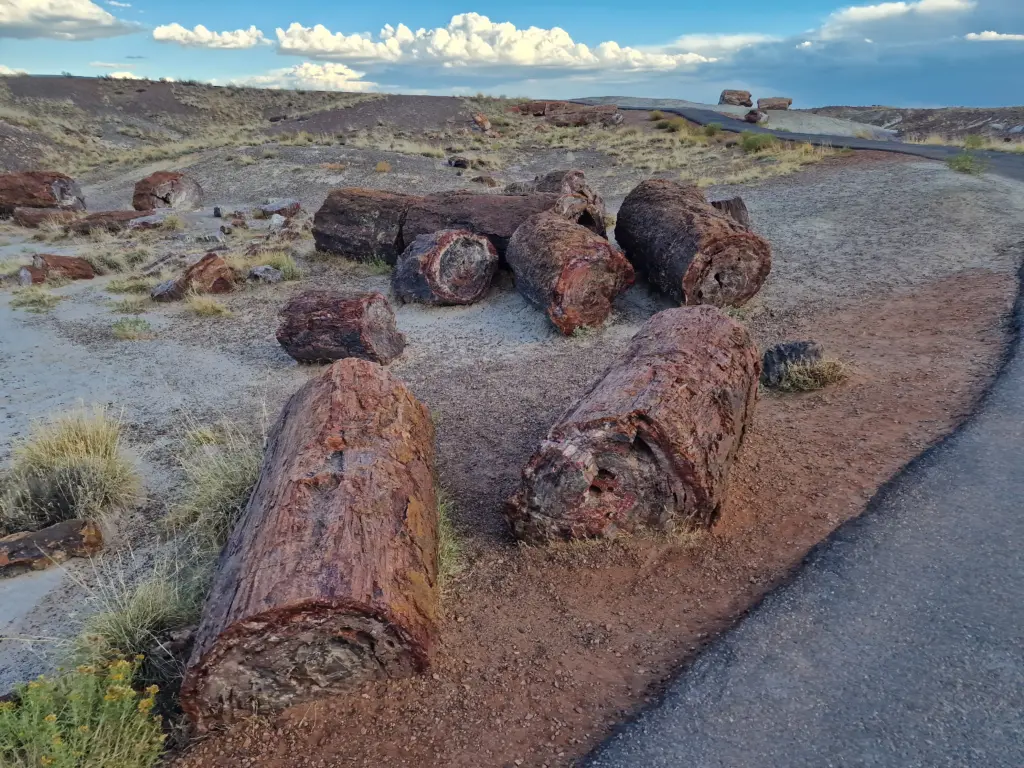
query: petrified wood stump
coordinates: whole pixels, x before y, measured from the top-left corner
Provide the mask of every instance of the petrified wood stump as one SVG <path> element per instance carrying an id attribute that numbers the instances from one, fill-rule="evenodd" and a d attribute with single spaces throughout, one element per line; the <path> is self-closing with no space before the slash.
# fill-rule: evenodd
<path id="1" fill-rule="evenodd" d="M 663 179 L 651 179 L 641 183 L 627 195 L 619 211 L 615 231 L 616 239 L 637 271 L 647 277 L 651 284 L 677 301 L 686 304 L 712 304 L 718 306 L 741 306 L 757 293 L 771 269 L 771 250 L 767 241 L 752 232 L 733 218 L 712 206 L 698 188 Z"/>
<path id="2" fill-rule="evenodd" d="M 504 510 L 515 536 L 534 544 L 559 539 L 610 537 L 643 529 L 668 532 L 683 528 L 709 525 L 716 519 L 725 494 L 728 474 L 754 411 L 761 359 L 745 328 L 714 307 L 672 308 L 656 315 L 638 332 L 622 355 L 555 424 L 524 470 L 522 487 Z"/>
<path id="3" fill-rule="evenodd" d="M 307 291 L 291 299 L 281 312 L 282 322 L 277 331 L 277 339 L 288 354 L 299 362 L 328 362 L 353 357 L 386 364 L 401 354 L 405 346 L 405 337 L 398 331 L 394 314 L 385 297 L 377 292 L 352 296 L 326 291 Z"/>
<path id="4" fill-rule="evenodd" d="M 257 486 L 220 559 L 182 687 L 181 707 L 200 730 L 257 711 L 270 711 L 347 691 L 367 680 L 403 677 L 424 671 L 436 632 L 438 593 L 438 521 L 433 472 L 433 428 L 428 410 L 402 384 L 377 364 L 349 358 L 335 364 L 300 389 L 288 402 L 271 434 Z"/>
<path id="5" fill-rule="evenodd" d="M 500 261 L 494 247 L 486 237 L 464 230 L 442 230 L 437 232 L 417 237 L 406 249 L 400 257 L 392 278 L 393 290 L 399 299 L 406 302 L 419 302 L 437 305 L 462 305 L 471 304 L 485 297 Z"/>

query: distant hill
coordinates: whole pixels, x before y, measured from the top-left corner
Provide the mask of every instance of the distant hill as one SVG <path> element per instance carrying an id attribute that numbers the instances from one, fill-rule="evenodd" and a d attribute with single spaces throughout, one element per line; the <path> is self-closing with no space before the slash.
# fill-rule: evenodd
<path id="1" fill-rule="evenodd" d="M 861 122 L 896 130 L 901 137 L 922 139 L 931 136 L 959 138 L 969 135 L 977 135 L 998 139 L 1021 140 L 1024 136 L 1024 107 L 986 108 L 956 108 L 916 109 L 880 106 L 860 107 L 828 106 L 807 110 L 818 114 Z"/>

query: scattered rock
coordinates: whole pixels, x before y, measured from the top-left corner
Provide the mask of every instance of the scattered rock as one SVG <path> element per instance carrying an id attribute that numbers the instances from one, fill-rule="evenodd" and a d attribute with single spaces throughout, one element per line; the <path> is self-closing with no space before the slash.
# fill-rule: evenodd
<path id="1" fill-rule="evenodd" d="M 751 93 L 749 91 L 726 89 L 722 91 L 718 104 L 723 105 L 727 105 L 749 107 L 753 106 Z"/>
<path id="2" fill-rule="evenodd" d="M 468 305 L 482 299 L 489 289 L 499 262 L 498 254 L 490 241 L 485 237 L 466 230 L 450 229 L 417 236 L 400 256 L 394 272 L 392 284 L 396 296 L 403 302 L 419 302 L 436 305 Z"/>
<path id="3" fill-rule="evenodd" d="M 212 252 L 203 256 L 200 260 L 188 267 L 181 277 L 161 284 L 152 290 L 151 297 L 154 301 L 173 301 L 182 299 L 188 292 L 218 294 L 234 291 L 235 273 L 223 258 Z"/>
<path id="4" fill-rule="evenodd" d="M 184 298 L 184 291 L 181 287 L 178 279 L 171 279 L 159 284 L 152 289 L 150 294 L 152 301 L 162 302 L 177 301 Z"/>
<path id="5" fill-rule="evenodd" d="M 288 354 L 299 362 L 320 363 L 355 357 L 386 364 L 400 355 L 406 344 L 405 338 L 398 330 L 394 314 L 385 297 L 378 292 L 352 296 L 326 291 L 309 291 L 292 298 L 281 312 L 282 322 L 277 331 L 277 339 Z"/>
<path id="6" fill-rule="evenodd" d="M 219 206 L 215 206 L 213 210 L 213 217 L 216 218 L 222 218 L 222 211 L 220 207 Z"/>
<path id="7" fill-rule="evenodd" d="M 767 97 L 757 99 L 757 106 L 758 110 L 788 110 L 791 105 L 793 100 L 787 97 Z"/>
<path id="8" fill-rule="evenodd" d="M 790 367 L 794 365 L 807 364 L 819 362 L 823 355 L 823 350 L 820 344 L 814 341 L 791 341 L 778 344 L 764 351 L 762 361 L 761 383 L 768 387 L 776 387 L 784 380 Z"/>
<path id="9" fill-rule="evenodd" d="M 143 211 L 134 211 L 109 211 L 92 213 L 85 217 L 71 223 L 68 227 L 68 231 L 81 235 L 86 235 L 94 231 L 104 230 L 113 233 L 125 231 L 134 220 L 154 217 L 153 211 L 149 210 Z"/>
<path id="10" fill-rule="evenodd" d="M 18 207 L 13 210 L 13 220 L 15 224 L 28 228 L 38 228 L 46 223 L 52 223 L 60 225 L 66 225 L 78 218 L 80 214 L 77 210 L 54 208 L 38 208 Z"/>
<path id="11" fill-rule="evenodd" d="M 745 114 L 743 118 L 746 123 L 757 124 L 767 120 L 767 115 L 763 112 L 757 109 L 752 109 Z"/>
<path id="12" fill-rule="evenodd" d="M 448 159 L 448 165 L 453 168 L 466 169 L 470 168 L 471 163 L 468 158 L 461 156 L 453 156 Z"/>
<path id="13" fill-rule="evenodd" d="M 711 205 L 720 211 L 730 216 L 739 223 L 748 228 L 751 226 L 749 212 L 742 197 L 737 196 L 732 198 L 716 201 L 711 201 Z"/>
<path id="14" fill-rule="evenodd" d="M 203 192 L 198 182 L 193 178 L 183 173 L 174 171 L 158 171 L 136 183 L 132 203 L 134 208 L 141 211 L 168 208 L 183 210 L 191 210 L 201 207 Z"/>
<path id="15" fill-rule="evenodd" d="M 44 273 L 48 277 L 60 277 L 73 280 L 86 280 L 95 278 L 95 271 L 91 263 L 81 257 L 72 257 L 50 254 L 36 254 L 33 258 L 33 266 Z"/>
<path id="16" fill-rule="evenodd" d="M 472 179 L 473 182 L 492 188 L 499 186 L 499 182 L 489 175 L 480 175 Z"/>
<path id="17" fill-rule="evenodd" d="M 220 233 L 226 236 L 229 236 L 233 234 L 233 230 L 231 226 L 225 225 L 220 225 Z"/>
<path id="18" fill-rule="evenodd" d="M 280 270 L 268 265 L 260 265 L 252 268 L 248 274 L 248 279 L 252 281 L 273 284 L 279 283 L 283 281 L 283 275 Z"/>
<path id="19" fill-rule="evenodd" d="M 490 121 L 483 113 L 477 113 L 473 115 L 473 120 L 476 126 L 483 132 L 490 132 L 492 128 Z"/>
<path id="20" fill-rule="evenodd" d="M 99 552 L 103 546 L 102 533 L 91 523 L 80 518 L 61 522 L 41 530 L 13 534 L 0 539 L 0 576 L 12 575 L 25 570 L 41 570 L 63 562 L 72 557 L 89 557 Z"/>
<path id="21" fill-rule="evenodd" d="M 11 216 L 16 208 L 55 208 L 69 210 L 85 210 L 85 201 L 81 189 L 75 180 L 62 173 L 43 171 L 29 171 L 31 172 L 0 173 L 0 217 Z"/>
<path id="22" fill-rule="evenodd" d="M 285 226 L 287 221 L 284 216 L 274 213 L 269 220 L 269 232 L 275 232 L 280 230 Z"/>
<path id="23" fill-rule="evenodd" d="M 290 219 L 303 211 L 299 201 L 292 199 L 285 199 L 283 200 L 274 200 L 260 206 L 258 210 L 260 218 L 271 218 L 275 215 L 283 216 L 286 219 Z"/>
<path id="24" fill-rule="evenodd" d="M 44 283 L 47 275 L 45 271 L 34 266 L 23 266 L 18 273 L 18 283 L 22 286 L 27 286 Z"/>

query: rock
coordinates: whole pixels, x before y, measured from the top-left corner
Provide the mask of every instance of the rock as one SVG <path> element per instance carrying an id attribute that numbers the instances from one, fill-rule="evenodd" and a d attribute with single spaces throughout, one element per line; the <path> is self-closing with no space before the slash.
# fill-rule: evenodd
<path id="1" fill-rule="evenodd" d="M 139 219 L 153 217 L 153 210 L 146 211 L 114 211 L 96 212 L 71 223 L 68 227 L 69 232 L 85 236 L 93 231 L 104 231 L 115 233 L 126 230 L 132 221 Z"/>
<path id="2" fill-rule="evenodd" d="M 735 90 L 727 89 L 722 91 L 719 101 L 719 105 L 727 105 L 749 107 L 753 106 L 751 92 L 743 90 Z"/>
<path id="3" fill-rule="evenodd" d="M 792 103 L 792 99 L 787 97 L 767 97 L 757 99 L 757 106 L 758 110 L 788 110 Z"/>
<path id="4" fill-rule="evenodd" d="M 74 519 L 61 522 L 41 530 L 18 533 L 0 538 L 0 576 L 6 576 L 29 569 L 41 570 L 63 562 L 72 557 L 88 557 L 100 552 L 103 544 L 102 535 L 98 528 L 86 520 Z"/>
<path id="5" fill-rule="evenodd" d="M 269 224 L 269 232 L 275 232 L 281 230 L 285 225 L 287 220 L 284 216 L 275 213 L 270 217 Z"/>
<path id="6" fill-rule="evenodd" d="M 31 172 L 0 173 L 0 217 L 11 216 L 16 208 L 55 208 L 67 210 L 85 210 L 85 201 L 81 190 L 76 181 L 62 173 L 43 171 L 29 171 Z"/>
<path id="7" fill-rule="evenodd" d="M 332 191 L 314 217 L 313 233 L 317 250 L 338 254 L 346 258 L 363 262 L 383 261 L 393 265 L 404 247 L 397 247 L 405 212 L 412 201 L 420 199 L 413 196 L 360 188 L 345 188 Z"/>
<path id="8" fill-rule="evenodd" d="M 492 188 L 499 186 L 499 182 L 489 175 L 480 175 L 472 179 L 473 182 Z"/>
<path id="9" fill-rule="evenodd" d="M 466 169 L 470 168 L 471 164 L 470 160 L 462 156 L 453 156 L 448 159 L 448 165 L 453 168 Z"/>
<path id="10" fill-rule="evenodd" d="M 522 195 L 531 194 L 536 191 L 536 181 L 519 181 L 515 182 L 512 182 L 506 185 L 503 190 L 503 194 L 510 195 Z"/>
<path id="11" fill-rule="evenodd" d="M 499 257 L 492 243 L 485 237 L 466 230 L 448 229 L 418 236 L 400 256 L 392 277 L 394 294 L 403 302 L 419 302 L 436 305 L 465 305 L 474 303 L 486 295 L 498 266 Z"/>
<path id="12" fill-rule="evenodd" d="M 623 115 L 615 105 L 603 105 L 591 107 L 580 107 L 576 110 L 556 113 L 546 118 L 547 122 L 558 127 L 580 127 L 590 125 L 615 126 L 621 124 L 623 120 Z"/>
<path id="13" fill-rule="evenodd" d="M 711 205 L 715 208 L 727 214 L 739 223 L 748 228 L 751 226 L 750 216 L 748 210 L 742 197 L 737 196 L 732 198 L 716 201 L 711 201 Z"/>
<path id="14" fill-rule="evenodd" d="M 281 200 L 273 200 L 258 207 L 259 218 L 271 218 L 275 215 L 281 216 L 286 219 L 290 219 L 303 211 L 299 201 L 292 199 L 283 199 Z"/>
<path id="15" fill-rule="evenodd" d="M 821 361 L 823 354 L 822 346 L 814 341 L 792 341 L 778 344 L 764 351 L 762 361 L 761 383 L 768 387 L 776 387 L 784 380 L 790 367 L 794 365 L 815 363 Z"/>
<path id="16" fill-rule="evenodd" d="M 46 282 L 46 271 L 33 266 L 23 266 L 18 273 L 18 283 L 22 286 L 29 286 L 35 284 L 40 284 Z"/>
<path id="17" fill-rule="evenodd" d="M 767 120 L 767 115 L 759 110 L 755 109 L 752 109 L 745 114 L 743 118 L 746 123 L 757 124 Z"/>
<path id="18" fill-rule="evenodd" d="M 33 258 L 33 265 L 38 269 L 43 271 L 47 277 L 60 277 L 73 280 L 82 280 L 93 279 L 96 274 L 92 264 L 83 258 L 77 257 L 72 257 L 50 254 L 36 254 Z"/>
<path id="19" fill-rule="evenodd" d="M 224 238 L 218 233 L 205 233 L 199 234 L 178 233 L 171 235 L 170 240 L 189 244 L 208 244 L 216 246 L 224 244 Z M 213 247 L 209 250 L 227 250 L 226 246 L 221 247 Z"/>
<path id="20" fill-rule="evenodd" d="M 488 118 L 482 113 L 476 113 L 473 117 L 474 123 L 481 131 L 486 132 L 491 131 L 491 124 Z"/>
<path id="21" fill-rule="evenodd" d="M 219 206 L 215 206 L 213 210 L 213 217 L 216 218 L 222 218 L 222 211 L 220 207 Z"/>
<path id="22" fill-rule="evenodd" d="M 182 210 L 192 210 L 200 207 L 202 203 L 203 190 L 195 179 L 183 173 L 174 171 L 159 171 L 139 181 L 135 186 L 132 204 L 136 210 L 153 210 L 163 208 L 170 208 Z"/>
<path id="23" fill-rule="evenodd" d="M 150 294 L 152 301 L 162 302 L 177 301 L 184 298 L 184 292 L 179 283 L 178 279 L 171 279 L 159 284 L 152 289 Z"/>
<path id="24" fill-rule="evenodd" d="M 220 225 L 220 233 L 226 236 L 229 236 L 233 234 L 233 228 L 227 225 Z"/>
<path id="25" fill-rule="evenodd" d="M 386 364 L 400 355 L 406 344 L 405 337 L 398 331 L 394 314 L 385 297 L 378 292 L 352 296 L 326 291 L 309 291 L 292 298 L 281 312 L 282 322 L 277 331 L 277 339 L 288 354 L 299 362 L 320 363 L 355 357 Z"/>
<path id="26" fill-rule="evenodd" d="M 53 223 L 59 225 L 66 225 L 78 218 L 80 214 L 75 210 L 55 208 L 37 208 L 19 207 L 13 210 L 13 220 L 15 224 L 28 228 L 38 228 L 46 223 Z"/>
<path id="27" fill-rule="evenodd" d="M 233 270 L 223 258 L 212 252 L 203 256 L 200 260 L 188 267 L 181 277 L 161 284 L 151 291 L 151 298 L 155 301 L 173 301 L 182 299 L 188 292 L 218 294 L 233 291 L 236 277 Z"/>
<path id="28" fill-rule="evenodd" d="M 283 276 L 280 270 L 268 265 L 255 266 L 249 271 L 248 280 L 271 284 L 282 282 Z"/>

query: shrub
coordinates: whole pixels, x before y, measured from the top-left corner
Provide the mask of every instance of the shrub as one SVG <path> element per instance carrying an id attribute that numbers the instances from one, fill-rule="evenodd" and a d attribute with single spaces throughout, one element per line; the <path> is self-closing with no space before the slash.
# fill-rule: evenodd
<path id="1" fill-rule="evenodd" d="M 965 149 L 975 149 L 975 150 L 984 148 L 986 144 L 986 140 L 981 136 L 972 134 L 965 137 L 964 136 L 963 145 Z"/>
<path id="2" fill-rule="evenodd" d="M 705 136 L 709 137 L 713 137 L 719 134 L 723 131 L 723 126 L 718 123 L 709 123 L 703 127 L 703 131 Z"/>
<path id="3" fill-rule="evenodd" d="M 175 214 L 172 214 L 165 217 L 160 224 L 160 229 L 164 231 L 173 232 L 177 232 L 183 230 L 185 227 L 185 222 L 181 217 Z"/>
<path id="4" fill-rule="evenodd" d="M 787 369 L 784 377 L 777 388 L 782 391 L 791 391 L 804 392 L 817 390 L 827 386 L 840 383 L 849 377 L 849 369 L 847 365 L 837 360 L 824 359 L 813 363 L 791 365 Z"/>
<path id="5" fill-rule="evenodd" d="M 12 466 L 4 481 L 0 498 L 0 529 L 11 531 L 38 529 L 63 520 L 79 517 L 95 518 L 111 508 L 127 505 L 136 499 L 140 482 L 133 465 L 122 455 L 121 422 L 102 407 L 89 410 L 77 410 L 56 418 L 48 423 L 33 426 L 26 443 L 14 447 Z"/>
<path id="6" fill-rule="evenodd" d="M 16 291 L 10 302 L 10 306 L 17 308 L 23 308 L 30 312 L 41 313 L 48 311 L 55 307 L 64 298 L 52 294 L 44 289 L 33 286 Z"/>
<path id="7" fill-rule="evenodd" d="M 974 175 L 981 174 L 984 170 L 984 163 L 978 158 L 964 151 L 948 159 L 947 162 L 948 167 L 957 172 Z"/>
<path id="8" fill-rule="evenodd" d="M 116 312 L 126 314 L 142 314 L 149 308 L 150 302 L 147 298 L 140 296 L 131 296 L 112 303 L 112 309 Z"/>
<path id="9" fill-rule="evenodd" d="M 374 170 L 378 173 L 387 173 L 392 170 L 392 166 L 386 161 L 381 160 L 377 163 Z"/>
<path id="10" fill-rule="evenodd" d="M 112 324 L 112 330 L 114 337 L 123 340 L 145 340 L 152 339 L 155 335 L 149 322 L 140 318 L 123 318 Z"/>
<path id="11" fill-rule="evenodd" d="M 101 667 L 84 665 L 53 678 L 41 677 L 17 689 L 14 701 L 0 702 L 0 764 L 14 768 L 37 768 L 42 765 L 57 768 L 78 768 L 108 766 L 112 768 L 147 768 L 156 764 L 163 747 L 164 737 L 159 716 L 152 714 L 157 690 L 154 686 L 139 694 L 131 687 L 139 663 L 120 660 Z"/>
<path id="12" fill-rule="evenodd" d="M 743 151 L 748 154 L 755 154 L 777 149 L 779 145 L 778 139 L 770 134 L 761 134 L 745 131 L 740 135 L 740 146 Z"/>
<path id="13" fill-rule="evenodd" d="M 655 110 L 649 113 L 648 120 L 654 122 L 663 120 L 665 117 L 664 113 L 659 110 Z"/>

